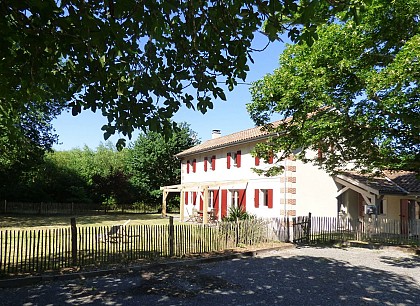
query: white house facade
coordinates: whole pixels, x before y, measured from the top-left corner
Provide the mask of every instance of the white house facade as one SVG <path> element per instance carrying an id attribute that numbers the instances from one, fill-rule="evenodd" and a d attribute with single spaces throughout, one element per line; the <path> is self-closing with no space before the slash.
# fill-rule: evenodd
<path id="1" fill-rule="evenodd" d="M 177 185 L 162 187 L 163 195 L 163 213 L 165 213 L 166 197 L 169 192 L 180 192 L 180 221 L 188 220 L 195 210 L 202 213 L 204 223 L 208 223 L 210 211 L 213 218 L 219 220 L 228 215 L 230 207 L 239 206 L 249 213 L 263 218 L 304 216 L 310 213 L 314 216 L 350 218 L 355 224 L 370 214 L 407 223 L 409 221 L 418 229 L 410 229 L 407 225 L 401 226 L 401 232 L 413 232 L 420 233 L 420 181 L 413 172 L 386 172 L 380 177 L 372 177 L 350 172 L 344 172 L 340 175 L 331 176 L 317 166 L 310 163 L 304 163 L 291 157 L 281 162 L 285 171 L 278 176 L 268 177 L 257 174 L 253 169 L 267 169 L 273 165 L 274 157 L 267 162 L 252 156 L 251 152 L 257 143 L 268 140 L 269 135 L 257 127 L 220 137 L 220 131 L 214 131 L 212 138 L 196 146 L 177 154 L 181 164 L 181 182 Z"/>
<path id="2" fill-rule="evenodd" d="M 291 157 L 282 162 L 286 170 L 280 175 L 272 177 L 259 176 L 252 168 L 265 169 L 272 166 L 275 158 L 267 162 L 252 156 L 251 152 L 257 143 L 268 139 L 268 134 L 257 127 L 225 136 L 217 136 L 177 155 L 181 162 L 181 185 L 167 186 L 162 190 L 171 191 L 177 191 L 181 193 L 181 219 L 185 219 L 192 214 L 193 208 L 202 211 L 213 211 L 217 219 L 226 217 L 231 206 L 239 206 L 248 213 L 261 217 L 274 217 L 306 215 L 310 212 L 315 216 L 337 216 L 337 201 L 334 195 L 338 192 L 337 185 L 333 178 L 317 167 L 311 164 L 306 164 Z"/>

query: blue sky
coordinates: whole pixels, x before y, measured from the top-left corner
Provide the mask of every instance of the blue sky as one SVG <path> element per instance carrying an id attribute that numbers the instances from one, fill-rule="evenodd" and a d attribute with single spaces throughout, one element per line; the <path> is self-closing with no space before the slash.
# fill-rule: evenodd
<path id="1" fill-rule="evenodd" d="M 246 110 L 246 104 L 251 102 L 251 96 L 249 92 L 250 85 L 238 85 L 232 92 L 226 91 L 226 95 L 227 101 L 214 100 L 214 108 L 205 114 L 182 107 L 172 120 L 178 122 L 186 122 L 190 124 L 190 128 L 198 134 L 199 140 L 204 141 L 211 138 L 211 130 L 220 128 L 222 135 L 225 135 L 249 128 L 253 127 L 254 125 Z M 86 145 L 94 150 L 101 142 L 105 142 L 103 138 L 103 132 L 101 128 L 108 121 L 99 113 L 94 113 L 88 110 L 74 117 L 68 111 L 62 114 L 52 122 L 59 137 L 59 144 L 54 146 L 54 150 L 69 150 L 73 148 L 82 148 Z M 269 45 L 267 49 L 262 52 L 256 52 L 253 54 L 254 64 L 249 63 L 250 69 L 246 82 L 249 83 L 258 80 L 278 67 L 278 59 L 285 46 L 284 42 L 276 42 Z M 257 35 L 253 45 L 256 49 L 265 47 L 266 42 L 266 38 Z M 120 137 L 118 134 L 108 139 L 115 144 Z M 134 141 L 138 135 L 137 131 L 131 140 Z"/>

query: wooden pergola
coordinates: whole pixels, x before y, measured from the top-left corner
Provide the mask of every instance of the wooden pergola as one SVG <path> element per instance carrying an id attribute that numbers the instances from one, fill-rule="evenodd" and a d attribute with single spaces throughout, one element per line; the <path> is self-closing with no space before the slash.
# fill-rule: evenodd
<path id="1" fill-rule="evenodd" d="M 187 183 L 175 185 L 164 186 L 159 189 L 163 191 L 162 204 L 162 216 L 166 217 L 167 209 L 167 197 L 170 192 L 175 192 L 180 193 L 180 219 L 182 223 L 184 220 L 185 192 L 198 192 L 199 195 L 203 197 L 203 224 L 208 224 L 208 212 L 209 190 L 213 190 L 213 188 L 220 188 L 221 186 L 243 184 L 247 184 L 249 180 L 233 180 L 231 181 L 221 181 L 203 182 Z"/>

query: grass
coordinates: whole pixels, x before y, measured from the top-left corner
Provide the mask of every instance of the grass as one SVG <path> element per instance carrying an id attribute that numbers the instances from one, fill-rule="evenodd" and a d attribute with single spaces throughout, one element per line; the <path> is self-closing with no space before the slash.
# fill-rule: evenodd
<path id="1" fill-rule="evenodd" d="M 162 218 L 161 214 L 135 214 L 113 213 L 109 213 L 105 214 L 87 214 L 70 216 L 72 215 L 47 215 L 0 215 L 0 230 L 35 229 L 62 228 L 60 227 L 70 226 L 70 219 L 75 216 L 76 220 L 76 224 L 79 226 L 95 226 L 93 227 L 118 225 L 122 224 L 128 220 L 130 220 L 129 225 L 151 224 L 169 224 L 169 218 Z M 179 215 L 173 214 L 168 214 L 176 218 Z M 175 219 L 174 223 L 180 223 Z"/>

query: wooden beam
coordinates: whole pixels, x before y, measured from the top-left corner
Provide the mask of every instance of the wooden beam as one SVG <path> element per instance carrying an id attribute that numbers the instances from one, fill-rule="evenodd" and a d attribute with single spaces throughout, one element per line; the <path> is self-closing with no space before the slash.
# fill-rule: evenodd
<path id="1" fill-rule="evenodd" d="M 166 217 L 167 211 L 167 206 L 166 199 L 167 201 L 168 191 L 167 193 L 164 189 L 162 197 L 162 216 L 165 217 Z"/>
<path id="2" fill-rule="evenodd" d="M 370 193 L 374 194 L 379 195 L 379 190 L 377 190 L 359 182 L 356 180 L 349 178 L 344 175 L 338 175 L 333 179 L 337 181 L 338 180 L 346 182 L 348 184 L 341 184 L 347 186 L 350 184 L 353 186 L 359 187 L 360 188 Z"/>
<path id="3" fill-rule="evenodd" d="M 341 189 L 337 192 L 336 197 L 338 197 L 345 192 L 351 188 L 347 186 Z"/>
<path id="4" fill-rule="evenodd" d="M 375 203 L 375 194 L 372 194 L 370 193 L 366 190 L 360 187 L 354 185 L 340 178 L 336 177 L 333 179 L 338 183 L 361 194 L 367 204 L 370 204 Z"/>
<path id="5" fill-rule="evenodd" d="M 180 218 L 181 222 L 184 222 L 184 214 L 185 198 L 185 192 L 183 189 L 180 193 Z"/>
<path id="6" fill-rule="evenodd" d="M 208 208 L 209 196 L 209 192 L 208 187 L 205 187 L 203 193 L 203 224 L 208 224 Z"/>

